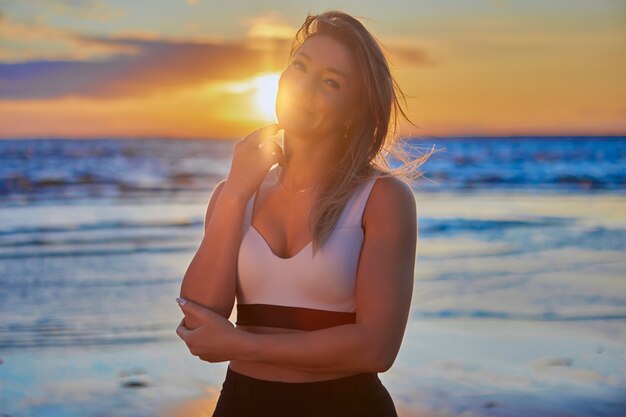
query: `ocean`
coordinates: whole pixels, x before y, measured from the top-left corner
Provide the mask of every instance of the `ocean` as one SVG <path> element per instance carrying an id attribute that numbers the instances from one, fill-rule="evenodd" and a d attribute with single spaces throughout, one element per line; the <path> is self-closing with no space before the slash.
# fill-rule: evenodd
<path id="1" fill-rule="evenodd" d="M 412 184 L 418 206 L 419 233 L 413 300 L 404 342 L 393 368 L 379 376 L 394 399 L 400 416 L 595 416 L 618 417 L 626 413 L 626 137 L 467 137 L 459 138 L 418 138 L 411 141 L 424 151 L 439 148 L 421 168 L 425 176 Z M 211 364 L 193 357 L 174 331 L 182 316 L 175 301 L 185 272 L 201 240 L 205 208 L 214 186 L 228 174 L 235 140 L 112 139 L 0 140 L 0 410 L 3 416 L 142 416 L 211 415 L 228 362 Z"/>

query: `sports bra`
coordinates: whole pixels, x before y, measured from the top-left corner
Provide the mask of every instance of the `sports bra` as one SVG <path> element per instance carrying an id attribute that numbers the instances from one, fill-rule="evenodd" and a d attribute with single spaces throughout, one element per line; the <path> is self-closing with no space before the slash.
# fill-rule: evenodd
<path id="1" fill-rule="evenodd" d="M 236 297 L 237 301 L 237 325 L 253 325 L 308 330 L 314 330 L 346 324 L 355 323 L 356 315 L 355 293 L 357 269 L 364 237 L 362 223 L 364 210 L 374 184 L 380 172 L 376 171 L 370 178 L 356 189 L 345 205 L 339 219 L 327 241 L 313 257 L 311 242 L 291 258 L 282 258 L 274 254 L 267 242 L 251 224 L 256 193 L 248 201 L 244 219 L 243 232 L 237 260 Z"/>

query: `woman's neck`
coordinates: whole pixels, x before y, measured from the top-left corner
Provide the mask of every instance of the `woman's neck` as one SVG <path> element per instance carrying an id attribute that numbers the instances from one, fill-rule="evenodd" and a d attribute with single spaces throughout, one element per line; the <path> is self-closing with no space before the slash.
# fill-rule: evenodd
<path id="1" fill-rule="evenodd" d="M 339 161 L 341 151 L 336 146 L 332 146 L 337 141 L 329 140 L 311 140 L 298 138 L 285 135 L 285 162 L 280 171 L 280 177 L 283 184 L 290 189 L 300 189 L 316 185 L 320 183 L 324 180 L 330 171 Z"/>

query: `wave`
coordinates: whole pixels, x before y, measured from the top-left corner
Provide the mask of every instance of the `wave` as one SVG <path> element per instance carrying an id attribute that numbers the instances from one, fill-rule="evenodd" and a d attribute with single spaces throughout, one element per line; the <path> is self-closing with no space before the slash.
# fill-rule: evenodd
<path id="1" fill-rule="evenodd" d="M 532 228 L 563 227 L 575 223 L 576 218 L 558 217 L 542 217 L 538 216 L 531 219 L 521 220 L 512 220 L 508 219 L 502 220 L 477 219 L 457 218 L 443 218 L 445 219 L 435 218 L 429 219 L 420 224 L 420 228 L 426 233 L 435 233 L 464 232 L 468 231 L 475 232 L 489 232 L 493 230 L 502 231 L 506 229 L 517 228 Z"/>
<path id="2" fill-rule="evenodd" d="M 0 326 L 0 350 L 42 347 L 80 347 L 114 345 L 142 344 L 159 342 L 172 339 L 173 329 L 171 325 L 155 324 L 147 325 L 117 326 L 108 328 L 89 330 L 82 329 L 65 324 L 49 320 L 45 320 L 30 324 L 12 324 Z"/>
<path id="3" fill-rule="evenodd" d="M 11 279 L 9 283 L 5 278 L 1 282 L 13 289 L 29 289 L 34 288 L 38 289 L 53 288 L 70 288 L 75 289 L 100 288 L 123 287 L 146 287 L 175 284 L 181 284 L 181 278 L 162 278 L 152 279 L 144 277 L 139 278 L 115 279 L 109 279 L 105 280 L 101 279 L 96 280 L 90 279 L 84 279 L 78 280 L 63 278 L 59 279 L 47 278 L 44 280 L 36 280 L 36 281 L 19 278 Z"/>
<path id="4" fill-rule="evenodd" d="M 476 309 L 472 310 L 445 309 L 438 311 L 418 311 L 412 314 L 415 318 L 432 319 L 456 319 L 460 318 L 481 319 L 517 320 L 524 321 L 581 321 L 626 320 L 626 312 L 622 313 L 606 314 L 582 314 L 576 315 L 551 312 L 529 313 L 514 313 L 503 311 L 496 311 Z"/>
<path id="5" fill-rule="evenodd" d="M 93 199 L 150 198 L 201 193 L 205 196 L 228 173 L 235 141 L 142 140 L 60 140 L 0 141 L 0 198 L 9 202 L 88 198 Z M 412 143 L 421 144 L 428 139 L 438 150 L 424 166 L 424 178 L 415 182 L 416 189 L 434 192 L 444 190 L 471 191 L 488 189 L 541 191 L 590 192 L 597 191 L 626 192 L 626 137 L 606 139 L 598 138 L 487 138 L 475 137 L 458 140 L 451 138 L 411 139 Z M 399 162 L 391 160 L 392 165 Z"/>
<path id="6" fill-rule="evenodd" d="M 78 231 L 90 231 L 120 229 L 143 229 L 166 228 L 195 227 L 203 225 L 204 221 L 185 220 L 151 221 L 145 221 L 141 222 L 122 220 L 114 221 L 102 221 L 94 223 L 70 224 L 51 226 L 22 226 L 0 229 L 0 236 L 4 236 L 20 234 L 57 233 L 73 232 Z"/>
<path id="7" fill-rule="evenodd" d="M 113 256 L 134 254 L 143 253 L 166 253 L 189 252 L 197 248 L 194 246 L 175 247 L 167 246 L 159 247 L 138 247 L 114 249 L 78 249 L 62 251 L 46 251 L 26 252 L 0 253 L 0 259 L 8 260 L 9 259 L 23 259 L 47 257 L 73 257 L 96 256 Z"/>

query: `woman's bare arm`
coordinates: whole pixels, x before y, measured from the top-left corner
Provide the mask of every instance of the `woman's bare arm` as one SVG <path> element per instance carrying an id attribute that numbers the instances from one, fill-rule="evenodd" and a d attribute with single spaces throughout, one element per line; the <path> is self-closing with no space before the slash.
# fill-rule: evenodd
<path id="1" fill-rule="evenodd" d="M 276 123 L 254 131 L 236 144 L 229 175 L 217 185 L 212 195 L 206 211 L 204 234 L 202 241 L 186 272 L 181 286 L 180 297 L 193 301 L 215 312 L 228 319 L 235 303 L 237 260 L 243 229 L 243 221 L 247 202 L 267 174 L 270 167 L 282 159 L 282 151 L 278 144 L 272 141 L 272 137 L 278 133 L 279 127 Z M 196 329 L 201 322 L 193 317 L 185 317 L 185 326 L 190 329 Z"/>
<path id="2" fill-rule="evenodd" d="M 224 179 L 216 187 L 211 197 L 206 211 L 204 227 L 204 235 L 200 245 L 185 274 L 181 287 L 180 296 L 193 301 L 206 307 L 227 318 L 231 315 L 235 300 L 236 276 L 236 263 L 243 226 L 243 219 L 247 202 L 245 198 L 236 193 L 230 191 L 226 185 L 228 180 Z M 194 328 L 198 326 L 193 317 L 187 317 L 184 322 L 188 328 Z"/>
<path id="3" fill-rule="evenodd" d="M 372 191 L 366 217 L 365 239 L 359 262 L 356 293 L 357 307 L 356 323 L 308 332 L 280 334 L 259 334 L 240 331 L 233 354 L 234 359 L 263 362 L 294 369 L 316 372 L 384 372 L 391 367 L 398 353 L 407 323 L 412 295 L 417 238 L 417 207 L 411 188 L 403 181 L 393 178 L 379 179 L 379 183 Z"/>
<path id="4" fill-rule="evenodd" d="M 280 129 L 276 123 L 254 131 L 236 144 L 230 171 L 227 178 L 223 180 L 216 186 L 208 205 L 204 222 L 204 236 L 196 253 L 188 267 L 180 291 L 180 297 L 193 301 L 228 319 L 235 303 L 235 296 L 237 268 L 237 258 L 243 230 L 243 220 L 246 210 L 246 205 L 272 165 L 282 159 L 282 149 L 271 139 Z M 201 322 L 193 317 L 185 317 L 185 326 L 190 329 L 196 329 Z"/>

